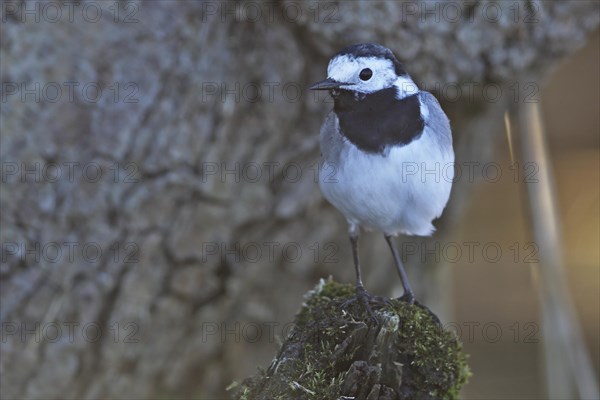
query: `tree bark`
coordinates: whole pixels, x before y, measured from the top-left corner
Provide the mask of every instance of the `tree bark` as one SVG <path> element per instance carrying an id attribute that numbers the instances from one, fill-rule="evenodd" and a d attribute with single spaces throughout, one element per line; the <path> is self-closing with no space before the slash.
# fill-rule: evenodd
<path id="1" fill-rule="evenodd" d="M 441 19 L 419 7 L 413 13 L 400 2 L 348 2 L 315 4 L 308 1 L 261 3 L 262 16 L 228 12 L 244 3 L 213 3 L 217 11 L 197 1 L 97 2 L 75 5 L 72 21 L 66 8 L 56 21 L 48 9 L 39 19 L 23 10 L 41 7 L 36 2 L 4 1 L 1 9 L 2 155 L 0 305 L 2 327 L 0 395 L 6 398 L 94 398 L 219 397 L 231 381 L 245 375 L 272 354 L 276 344 L 264 337 L 255 343 L 243 338 L 243 329 L 252 323 L 284 325 L 303 293 L 321 277 L 331 274 L 350 283 L 353 274 L 344 218 L 322 199 L 314 179 L 319 126 L 331 104 L 301 90 L 325 76 L 328 57 L 352 42 L 375 41 L 391 47 L 425 89 L 449 82 L 508 83 L 519 79 L 524 71 L 541 77 L 547 69 L 583 44 L 587 33 L 599 26 L 596 2 L 517 2 L 522 15 L 513 22 L 509 3 L 501 2 L 502 16 L 497 22 L 485 17 L 484 11 L 492 2 L 478 1 L 464 8 L 459 21 Z M 449 100 L 441 89 L 437 94 L 452 120 L 458 160 L 481 161 L 492 156 L 492 137 L 504 106 L 476 96 Z M 389 283 L 393 268 L 382 238 L 367 234 L 361 240 L 364 260 L 376 260 L 377 269 L 365 268 L 365 282 L 372 293 L 389 293 L 398 285 Z M 440 228 L 459 216 L 464 190 L 457 186 Z M 417 296 L 436 309 L 427 293 L 444 293 L 433 283 L 416 287 Z M 522 13 L 534 8 L 537 23 L 526 22 Z M 417 282 L 421 270 L 409 269 L 409 274 Z M 93 6 L 100 7 L 102 17 L 95 21 Z M 290 17 L 294 6 L 300 10 L 299 17 Z"/>

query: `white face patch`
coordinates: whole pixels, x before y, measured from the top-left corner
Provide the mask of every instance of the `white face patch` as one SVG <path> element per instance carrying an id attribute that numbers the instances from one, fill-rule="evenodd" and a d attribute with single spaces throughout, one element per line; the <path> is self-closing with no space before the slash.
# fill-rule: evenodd
<path id="1" fill-rule="evenodd" d="M 392 61 L 386 59 L 374 57 L 359 57 L 355 58 L 348 55 L 342 55 L 336 57 L 330 61 L 328 68 L 328 77 L 339 82 L 350 83 L 340 87 L 346 89 L 363 93 L 371 93 L 394 86 L 399 78 L 412 81 L 409 77 L 397 77 Z M 366 68 L 370 69 L 373 72 L 371 78 L 365 81 L 361 80 L 359 76 L 361 71 Z M 415 93 L 418 90 L 413 82 Z"/>
<path id="2" fill-rule="evenodd" d="M 407 76 L 398 76 L 393 85 L 397 88 L 397 99 L 401 99 L 419 92 L 419 90 L 417 86 L 411 78 Z"/>
<path id="3" fill-rule="evenodd" d="M 426 121 L 429 119 L 429 109 L 427 105 L 424 102 L 421 95 L 419 95 L 420 109 L 422 118 Z"/>

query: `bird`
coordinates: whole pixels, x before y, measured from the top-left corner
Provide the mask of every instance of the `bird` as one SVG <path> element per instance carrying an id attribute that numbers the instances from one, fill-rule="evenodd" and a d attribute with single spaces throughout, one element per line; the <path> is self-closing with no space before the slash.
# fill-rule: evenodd
<path id="1" fill-rule="evenodd" d="M 333 99 L 333 108 L 327 116 L 320 130 L 320 142 L 319 187 L 324 197 L 346 217 L 356 276 L 356 290 L 353 300 L 361 300 L 367 307 L 373 296 L 366 291 L 362 280 L 358 244 L 360 230 L 382 232 L 390 249 L 404 290 L 402 299 L 414 305 L 415 297 L 394 240 L 397 235 L 430 236 L 434 231 L 433 220 L 440 217 L 449 199 L 454 175 L 454 154 L 450 122 L 434 95 L 418 88 L 404 66 L 389 48 L 374 43 L 363 43 L 346 47 L 330 59 L 327 69 L 327 78 L 312 85 L 308 89 L 328 91 Z"/>

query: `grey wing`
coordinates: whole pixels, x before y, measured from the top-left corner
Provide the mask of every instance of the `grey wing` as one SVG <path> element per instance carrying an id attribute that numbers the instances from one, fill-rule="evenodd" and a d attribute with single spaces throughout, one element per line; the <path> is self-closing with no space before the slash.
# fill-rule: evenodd
<path id="1" fill-rule="evenodd" d="M 320 130 L 320 144 L 321 154 L 324 159 L 330 162 L 337 162 L 340 153 L 344 145 L 344 140 L 339 131 L 339 124 L 337 116 L 333 110 L 327 116 Z"/>
<path id="2" fill-rule="evenodd" d="M 440 216 L 447 203 L 449 198 L 454 177 L 454 168 L 448 168 L 446 167 L 454 165 L 454 153 L 452 143 L 452 137 L 450 123 L 446 115 L 442 109 L 437 99 L 430 93 L 422 90 L 420 93 L 422 104 L 426 107 L 429 114 L 426 119 L 426 123 L 425 130 L 434 137 L 434 141 L 438 146 L 439 151 L 438 160 L 442 165 L 444 173 L 444 178 L 430 188 L 434 191 L 431 198 L 437 200 L 432 203 L 433 207 L 433 214 L 436 218 Z"/>
<path id="3" fill-rule="evenodd" d="M 429 115 L 426 121 L 426 125 L 429 126 L 438 138 L 442 147 L 447 148 L 447 147 L 452 148 L 452 139 L 450 123 L 446 115 L 434 95 L 426 91 L 420 91 L 420 98 L 423 104 L 427 108 Z"/>

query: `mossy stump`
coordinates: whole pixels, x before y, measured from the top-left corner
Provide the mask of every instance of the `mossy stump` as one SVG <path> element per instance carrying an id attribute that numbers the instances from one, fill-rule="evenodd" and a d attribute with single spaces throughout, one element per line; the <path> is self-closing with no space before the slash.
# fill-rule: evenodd
<path id="1" fill-rule="evenodd" d="M 238 389 L 236 398 L 242 400 L 304 399 L 329 400 L 456 399 L 460 389 L 466 382 L 470 373 L 460 344 L 452 333 L 443 329 L 436 316 L 422 305 L 410 305 L 404 301 L 379 299 L 370 305 L 378 321 L 373 320 L 359 302 L 355 302 L 344 308 L 340 305 L 355 294 L 353 285 L 337 283 L 331 280 L 319 282 L 314 290 L 307 293 L 306 300 L 296 318 L 294 327 L 285 341 L 276 357 L 266 371 L 262 370 L 255 376 L 244 380 Z"/>

